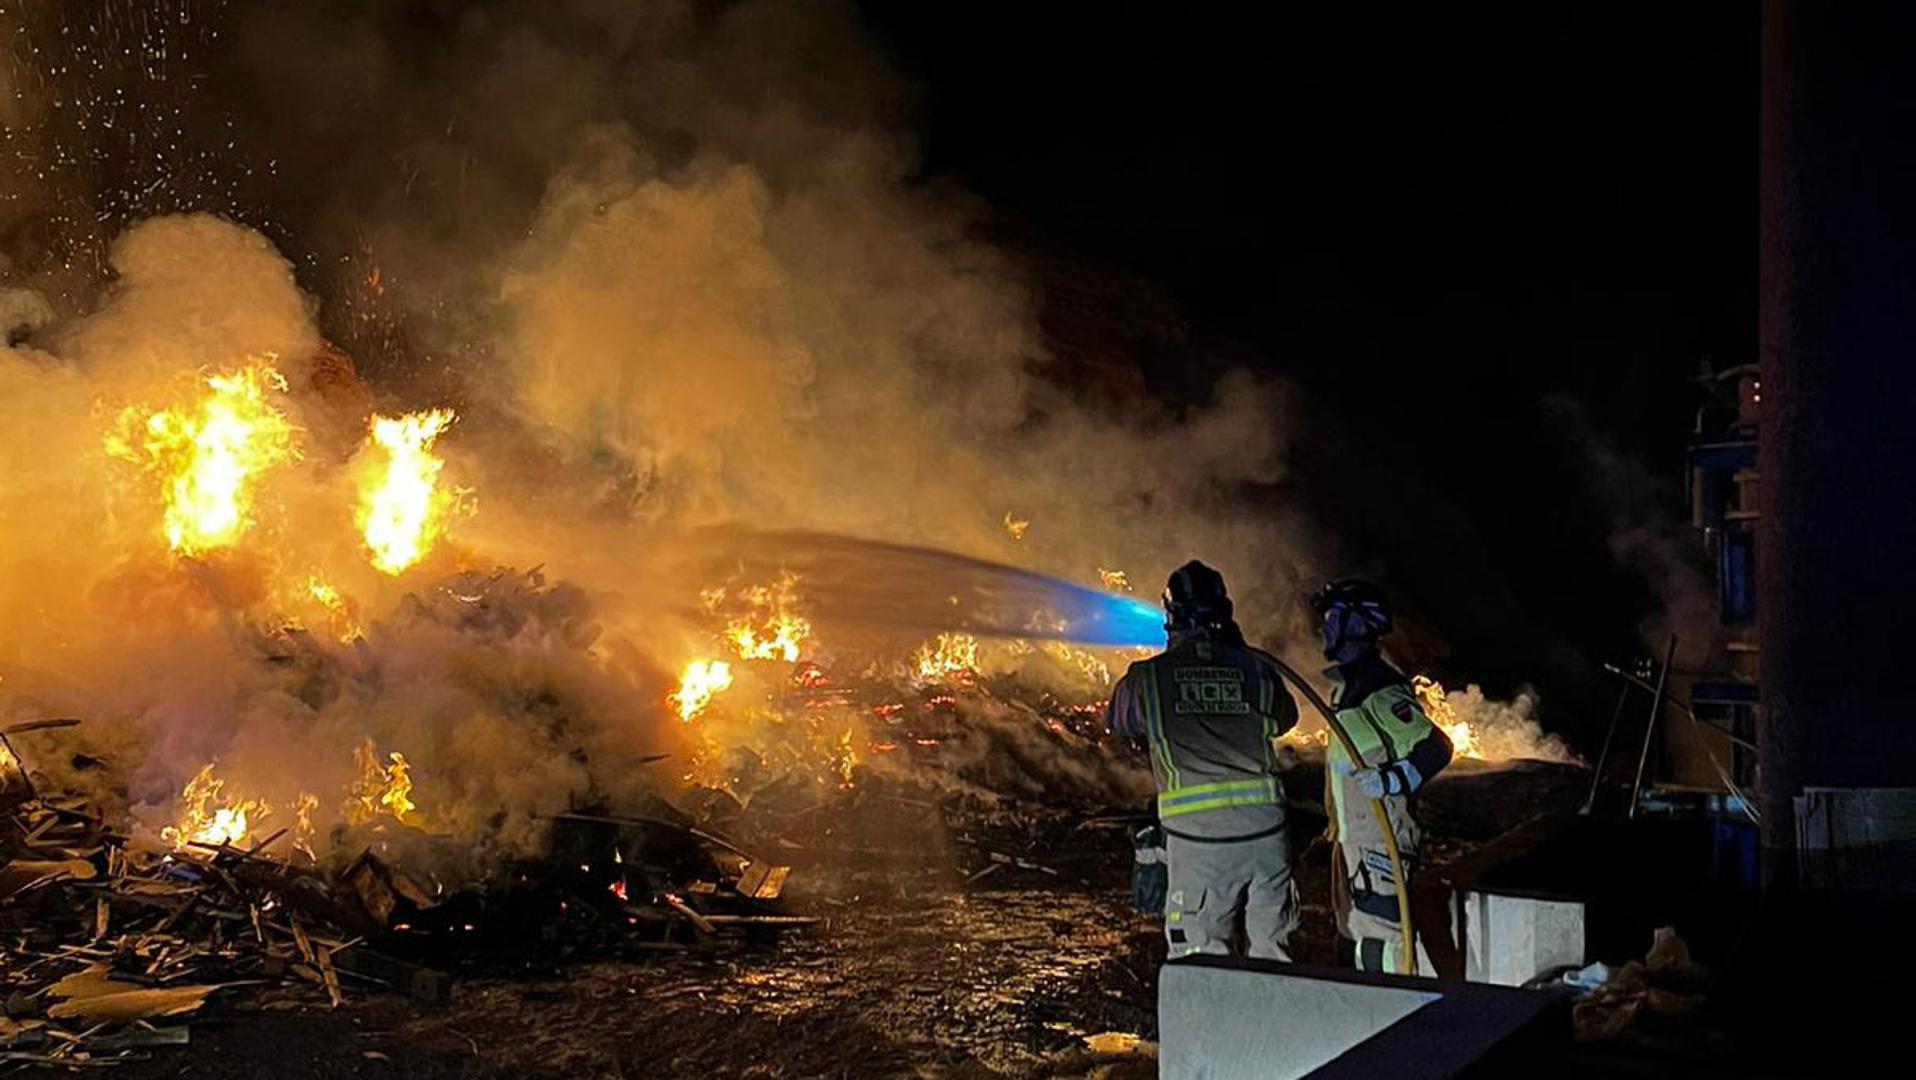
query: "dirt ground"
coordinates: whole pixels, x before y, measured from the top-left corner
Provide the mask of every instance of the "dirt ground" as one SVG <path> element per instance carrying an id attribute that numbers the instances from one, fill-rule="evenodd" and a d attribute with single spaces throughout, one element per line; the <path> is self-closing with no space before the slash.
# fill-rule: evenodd
<path id="1" fill-rule="evenodd" d="M 1057 875 L 1011 868 L 968 885 L 951 868 L 918 863 L 794 869 L 793 909 L 827 920 L 775 943 L 704 955 L 673 954 L 643 961 L 596 961 L 541 978 L 462 978 L 448 1008 L 435 1008 L 390 995 L 358 994 L 336 1011 L 238 1012 L 215 1003 L 191 1022 L 191 1045 L 116 1067 L 116 1077 L 289 1078 L 876 1077 L 1024 1077 L 1106 1075 L 1155 1075 L 1149 1059 L 1093 1061 L 1084 1050 L 1084 1035 L 1115 1031 L 1155 1039 L 1155 972 L 1164 955 L 1159 927 L 1130 908 L 1126 830 L 1115 825 L 1083 831 L 1058 861 L 1082 869 Z M 1467 849 L 1524 816 L 1581 800 L 1579 773 L 1556 769 L 1484 772 L 1464 769 L 1434 787 L 1424 807 L 1437 857 Z M 1327 875 L 1321 859 L 1300 868 L 1305 923 L 1296 949 L 1300 959 L 1327 962 L 1333 953 Z M 1308 777 L 1290 780 L 1292 792 L 1310 792 Z"/>

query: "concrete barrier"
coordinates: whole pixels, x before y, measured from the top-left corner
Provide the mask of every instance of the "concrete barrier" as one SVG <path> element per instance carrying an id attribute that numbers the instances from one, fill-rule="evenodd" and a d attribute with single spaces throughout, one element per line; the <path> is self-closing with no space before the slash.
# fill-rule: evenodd
<path id="1" fill-rule="evenodd" d="M 1390 1076 L 1394 1080 L 1432 1080 L 1463 1075 L 1494 1060 L 1508 1066 L 1513 1054 L 1533 1054 L 1541 1044 L 1559 1044 L 1568 1035 L 1567 1000 L 1556 994 L 1257 961 L 1201 957 L 1171 962 L 1161 970 L 1159 984 L 1160 1076 L 1174 1080 L 1276 1080 Z"/>

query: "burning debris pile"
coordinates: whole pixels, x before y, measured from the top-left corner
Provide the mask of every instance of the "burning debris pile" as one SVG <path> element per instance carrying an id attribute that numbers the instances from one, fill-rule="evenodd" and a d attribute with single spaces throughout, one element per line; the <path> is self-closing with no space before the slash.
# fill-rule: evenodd
<path id="1" fill-rule="evenodd" d="M 453 971 L 549 968 L 582 957 L 712 949 L 729 940 L 760 939 L 816 920 L 784 913 L 778 902 L 788 870 L 754 858 L 661 805 L 649 816 L 559 815 L 553 819 L 546 854 L 513 862 L 493 881 L 463 888 L 415 878 L 368 848 L 349 862 L 318 862 L 307 848 L 285 843 L 290 826 L 248 842 L 247 808 L 218 804 L 221 784 L 207 772 L 194 779 L 184 827 L 167 831 L 171 847 L 143 845 L 113 830 L 81 799 L 37 794 L 24 765 L 0 735 L 0 915 L 9 931 L 0 952 L 0 983 L 9 997 L 0 1026 L 0 1060 L 60 1065 L 107 1064 L 150 1047 L 184 1045 L 191 1030 L 168 1019 L 198 1012 L 210 1002 L 238 1011 L 339 1006 L 349 992 L 396 992 L 433 1004 L 448 1003 Z M 388 802 L 404 802 L 404 787 L 386 787 Z"/>

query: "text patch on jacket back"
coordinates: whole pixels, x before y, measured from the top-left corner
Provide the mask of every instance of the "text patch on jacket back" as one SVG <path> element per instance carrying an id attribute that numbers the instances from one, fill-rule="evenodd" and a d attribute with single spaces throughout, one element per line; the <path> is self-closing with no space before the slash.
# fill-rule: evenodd
<path id="1" fill-rule="evenodd" d="M 1247 713 L 1251 710 L 1244 693 L 1245 673 L 1236 667 L 1215 666 L 1211 667 L 1179 667 L 1173 672 L 1177 693 L 1175 710 L 1178 714 L 1219 715 Z"/>

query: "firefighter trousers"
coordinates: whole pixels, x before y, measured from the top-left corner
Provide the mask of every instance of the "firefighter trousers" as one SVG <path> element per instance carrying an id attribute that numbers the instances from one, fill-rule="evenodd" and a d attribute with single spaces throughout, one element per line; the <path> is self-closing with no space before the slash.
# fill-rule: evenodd
<path id="1" fill-rule="evenodd" d="M 1291 869 L 1287 830 L 1280 826 L 1268 832 L 1243 839 L 1209 840 L 1180 836 L 1167 830 L 1165 847 L 1169 878 L 1165 922 L 1170 958 L 1199 954 L 1238 955 L 1288 961 L 1288 942 L 1299 921 L 1299 901 Z"/>
<path id="2" fill-rule="evenodd" d="M 1334 870 L 1337 886 L 1337 929 L 1354 943 L 1358 971 L 1386 971 L 1393 974 L 1409 971 L 1404 959 L 1403 926 L 1397 908 L 1397 891 L 1403 887 L 1391 865 L 1391 853 L 1383 845 L 1383 831 L 1367 803 L 1359 810 L 1353 808 L 1346 834 L 1337 836 L 1337 865 Z M 1404 799 L 1385 799 L 1385 811 L 1397 836 L 1397 851 L 1403 860 L 1405 878 L 1414 877 L 1418 863 L 1418 842 L 1423 836 Z M 1418 971 L 1431 974 L 1429 959 L 1421 943 L 1418 947 Z"/>

